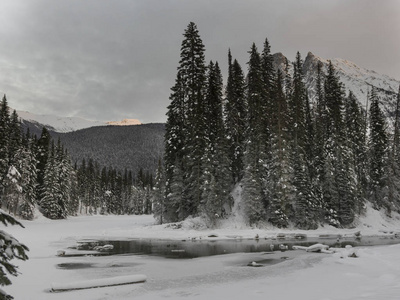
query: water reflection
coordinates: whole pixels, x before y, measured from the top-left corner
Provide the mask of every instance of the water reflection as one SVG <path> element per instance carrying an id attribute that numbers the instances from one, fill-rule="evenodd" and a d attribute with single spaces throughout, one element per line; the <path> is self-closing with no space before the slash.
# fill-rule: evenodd
<path id="1" fill-rule="evenodd" d="M 147 255 L 154 255 L 169 258 L 194 258 L 215 255 L 244 252 L 248 253 L 253 252 L 259 252 L 284 251 L 291 250 L 294 245 L 307 247 L 318 243 L 322 243 L 331 247 L 344 248 L 346 245 L 357 246 L 387 245 L 400 243 L 400 238 L 395 236 L 385 237 L 372 237 L 352 238 L 321 238 L 287 239 L 246 239 L 200 240 L 192 240 L 182 241 L 155 239 L 138 239 L 114 241 L 88 241 L 83 240 L 78 243 L 78 250 L 91 250 L 96 246 L 103 246 L 109 244 L 115 247 L 107 254 L 124 254 Z"/>

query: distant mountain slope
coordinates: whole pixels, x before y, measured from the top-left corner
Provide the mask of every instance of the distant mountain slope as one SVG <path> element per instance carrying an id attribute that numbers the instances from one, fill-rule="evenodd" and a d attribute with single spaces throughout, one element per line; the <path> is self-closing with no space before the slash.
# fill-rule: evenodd
<path id="1" fill-rule="evenodd" d="M 89 120 L 78 117 L 62 117 L 51 115 L 43 115 L 35 114 L 25 111 L 17 111 L 18 115 L 23 122 L 28 122 L 33 124 L 37 124 L 38 127 L 42 127 L 44 126 L 48 129 L 52 131 L 65 133 L 87 128 L 98 126 L 114 125 L 117 126 L 138 125 L 142 123 L 136 119 L 125 119 L 121 121 L 115 121 L 105 122 Z"/>
<path id="2" fill-rule="evenodd" d="M 53 138 L 60 138 L 62 142 L 68 150 L 73 161 L 77 161 L 79 165 L 84 157 L 87 160 L 91 158 L 96 161 L 102 166 L 111 166 L 122 171 L 126 168 L 133 171 L 135 175 L 142 168 L 151 172 L 155 171 L 158 163 L 158 159 L 163 157 L 164 143 L 164 124 L 141 124 L 143 125 L 123 126 L 101 126 L 89 128 L 67 133 L 52 133 Z"/>
<path id="3" fill-rule="evenodd" d="M 75 131 L 80 129 L 92 127 L 97 126 L 103 126 L 107 124 L 104 122 L 87 120 L 82 118 L 76 117 L 62 117 L 50 115 L 39 115 L 24 111 L 17 111 L 18 116 L 22 119 L 32 123 L 38 123 L 45 126 L 47 129 L 58 132 L 66 132 Z"/>
<path id="4" fill-rule="evenodd" d="M 336 58 L 331 60 L 332 63 L 345 88 L 347 94 L 350 89 L 365 109 L 366 105 L 368 91 L 370 91 L 372 87 L 376 87 L 379 96 L 381 100 L 383 110 L 388 117 L 392 116 L 395 110 L 396 98 L 400 83 L 400 81 L 385 75 L 358 66 L 352 62 L 342 59 Z M 321 62 L 323 66 L 323 71 L 326 72 L 329 62 L 328 60 L 319 57 L 310 52 L 309 52 L 304 61 L 303 70 L 306 85 L 310 99 L 313 101 L 316 93 L 316 86 L 317 68 L 318 62 Z M 275 66 L 283 71 L 286 58 L 282 53 L 274 53 Z M 289 72 L 292 72 L 292 68 L 290 64 Z"/>

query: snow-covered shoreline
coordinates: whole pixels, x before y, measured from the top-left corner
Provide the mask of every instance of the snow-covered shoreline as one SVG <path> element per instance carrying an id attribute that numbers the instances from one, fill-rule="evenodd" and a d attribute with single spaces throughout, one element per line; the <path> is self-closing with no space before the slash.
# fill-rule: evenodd
<path id="1" fill-rule="evenodd" d="M 16 262 L 20 267 L 21 275 L 12 279 L 13 285 L 3 288 L 17 299 L 160 299 L 166 297 L 192 299 L 241 299 L 251 297 L 251 299 L 265 299 L 266 295 L 286 299 L 294 298 L 301 299 L 397 299 L 400 292 L 400 245 L 367 247 L 357 249 L 358 258 L 342 258 L 337 254 L 320 254 L 290 251 L 290 258 L 275 265 L 262 268 L 244 267 L 250 262 L 259 259 L 271 259 L 268 253 L 242 253 L 222 255 L 186 260 L 178 260 L 142 255 L 118 255 L 103 257 L 57 257 L 57 251 L 74 245 L 77 241 L 88 238 L 108 240 L 125 238 L 152 239 L 216 239 L 208 236 L 215 236 L 219 239 L 230 239 L 234 237 L 263 239 L 279 235 L 305 234 L 309 237 L 338 234 L 349 237 L 359 231 L 365 236 L 370 235 L 390 236 L 400 232 L 398 216 L 391 218 L 384 218 L 380 212 L 368 210 L 367 215 L 359 221 L 358 226 L 352 229 L 339 229 L 327 226 L 311 231 L 297 230 L 293 228 L 284 230 L 273 228 L 248 228 L 236 222 L 227 221 L 218 229 L 202 228 L 200 219 L 191 219 L 181 223 L 178 230 L 175 226 L 163 225 L 155 225 L 152 216 L 81 216 L 55 221 L 40 217 L 32 221 L 22 221 L 25 228 L 10 226 L 4 229 L 30 248 L 28 262 Z M 143 273 L 148 279 L 146 283 L 75 291 L 62 293 L 48 293 L 53 282 L 66 283 L 134 275 Z M 67 270 L 57 267 L 64 263 L 87 265 L 91 267 Z M 362 287 L 368 288 L 368 292 L 360 296 Z M 284 254 L 274 253 L 276 260 Z M 296 291 L 304 291 L 304 298 Z"/>

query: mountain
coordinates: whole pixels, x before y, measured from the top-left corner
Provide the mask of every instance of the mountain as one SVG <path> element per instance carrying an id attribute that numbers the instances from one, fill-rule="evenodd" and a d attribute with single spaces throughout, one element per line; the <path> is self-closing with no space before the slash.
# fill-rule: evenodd
<path id="1" fill-rule="evenodd" d="M 104 122 L 87 120 L 79 117 L 62 117 L 51 115 L 44 115 L 34 114 L 29 112 L 23 111 L 17 111 L 18 116 L 23 120 L 21 121 L 27 121 L 34 124 L 37 124 L 42 127 L 43 126 L 52 131 L 59 132 L 68 132 L 91 127 L 98 126 L 103 126 L 107 124 Z"/>
<path id="2" fill-rule="evenodd" d="M 126 126 L 135 125 L 139 125 L 142 123 L 139 120 L 135 119 L 124 119 L 121 121 L 113 121 L 107 122 L 108 125 L 119 126 Z"/>
<path id="3" fill-rule="evenodd" d="M 346 92 L 352 91 L 364 108 L 367 106 L 367 96 L 372 87 L 375 87 L 381 100 L 382 109 L 389 118 L 393 116 L 395 109 L 396 99 L 400 81 L 385 75 L 358 66 L 354 63 L 340 58 L 336 58 L 331 61 L 341 81 L 344 85 Z M 313 102 L 316 92 L 316 79 L 318 62 L 322 63 L 322 70 L 326 73 L 329 64 L 329 60 L 324 59 L 309 52 L 304 61 L 303 68 L 303 72 L 309 97 Z M 284 73 L 286 57 L 281 53 L 277 53 L 273 55 L 275 64 L 275 68 L 279 68 Z M 289 61 L 289 73 L 294 72 L 291 64 Z"/>
<path id="4" fill-rule="evenodd" d="M 68 151 L 73 163 L 81 163 L 83 158 L 87 161 L 91 159 L 100 164 L 101 167 L 112 167 L 122 171 L 125 169 L 132 170 L 135 176 L 140 169 L 154 173 L 158 165 L 158 160 L 163 157 L 164 145 L 164 124 L 140 124 L 142 125 L 120 126 L 98 126 L 65 133 L 50 132 L 54 139 L 60 139 Z"/>
<path id="5" fill-rule="evenodd" d="M 135 119 L 125 119 L 121 121 L 114 121 L 108 122 L 94 121 L 85 119 L 78 117 L 62 117 L 51 115 L 43 115 L 35 114 L 25 111 L 16 111 L 22 122 L 29 122 L 34 126 L 42 128 L 44 126 L 48 129 L 55 132 L 60 132 L 64 133 L 92 127 L 110 125 L 117 126 L 138 125 L 142 123 L 139 120 Z"/>

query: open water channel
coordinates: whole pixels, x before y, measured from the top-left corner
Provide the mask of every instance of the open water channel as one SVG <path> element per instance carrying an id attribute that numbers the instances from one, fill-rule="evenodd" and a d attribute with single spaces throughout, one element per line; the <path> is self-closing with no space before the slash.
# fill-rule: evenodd
<path id="1" fill-rule="evenodd" d="M 295 238 L 291 237 L 261 239 L 242 239 L 238 238 L 222 239 L 217 238 L 213 239 L 199 240 L 176 240 L 154 239 L 138 239 L 116 240 L 82 240 L 78 242 L 76 246 L 71 248 L 77 249 L 72 256 L 78 256 L 87 255 L 88 251 L 92 255 L 116 255 L 120 254 L 129 255 L 153 255 L 168 258 L 187 259 L 208 256 L 235 253 L 246 253 L 284 251 L 292 250 L 294 246 L 309 246 L 320 243 L 337 248 L 342 248 L 349 244 L 354 247 L 361 246 L 387 245 L 400 243 L 400 235 L 394 235 L 382 236 L 342 237 L 338 236 L 302 237 Z M 102 250 L 96 250 L 106 245 L 112 245 L 112 249 Z"/>

